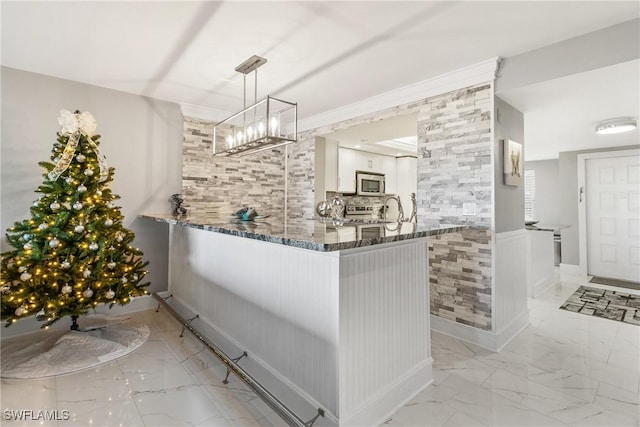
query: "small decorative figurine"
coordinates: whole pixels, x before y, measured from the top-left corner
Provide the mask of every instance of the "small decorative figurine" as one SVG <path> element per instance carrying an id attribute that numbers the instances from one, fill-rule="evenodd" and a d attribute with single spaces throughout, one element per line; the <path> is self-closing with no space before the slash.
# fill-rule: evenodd
<path id="1" fill-rule="evenodd" d="M 184 199 L 182 198 L 181 194 L 176 193 L 171 196 L 169 200 L 171 204 L 172 208 L 172 212 L 174 216 L 179 216 L 188 214 L 187 213 L 187 209 L 181 205 L 184 203 Z"/>

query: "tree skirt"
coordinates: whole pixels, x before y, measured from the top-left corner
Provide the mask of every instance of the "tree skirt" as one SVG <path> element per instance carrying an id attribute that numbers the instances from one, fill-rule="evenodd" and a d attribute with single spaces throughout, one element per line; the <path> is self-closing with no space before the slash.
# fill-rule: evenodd
<path id="1" fill-rule="evenodd" d="M 106 316 L 94 315 L 79 317 L 79 323 L 83 331 L 48 330 L 4 340 L 2 344 L 0 377 L 6 378 L 32 379 L 71 373 L 97 366 L 123 356 L 135 350 L 146 341 L 150 333 L 149 326 L 132 321 L 126 316 Z"/>

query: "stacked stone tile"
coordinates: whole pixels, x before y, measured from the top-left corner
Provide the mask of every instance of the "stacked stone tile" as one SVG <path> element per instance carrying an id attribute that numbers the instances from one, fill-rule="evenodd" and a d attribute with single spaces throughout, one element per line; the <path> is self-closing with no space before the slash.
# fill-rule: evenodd
<path id="1" fill-rule="evenodd" d="M 286 207 L 287 217 L 294 219 L 314 217 L 315 138 L 334 131 L 406 114 L 418 113 L 418 223 L 426 226 L 469 225 L 473 231 L 432 237 L 430 256 L 433 266 L 430 273 L 432 314 L 457 322 L 485 330 L 491 330 L 492 250 L 489 231 L 492 224 L 492 109 L 493 87 L 487 83 L 458 90 L 300 133 L 297 143 L 287 146 L 287 173 L 285 189 L 285 150 L 281 148 L 239 158 L 212 158 L 212 123 L 185 117 L 183 193 L 191 209 L 216 215 L 230 213 L 239 206 L 251 204 L 262 213 L 273 213 L 276 207 Z M 475 203 L 477 216 L 462 216 L 462 203 Z"/>

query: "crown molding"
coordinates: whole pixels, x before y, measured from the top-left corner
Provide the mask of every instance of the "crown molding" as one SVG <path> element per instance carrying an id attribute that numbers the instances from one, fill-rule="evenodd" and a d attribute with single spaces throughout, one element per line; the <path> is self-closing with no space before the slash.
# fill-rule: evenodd
<path id="1" fill-rule="evenodd" d="M 402 87 L 350 104 L 309 117 L 298 121 L 298 132 L 314 129 L 364 115 L 413 102 L 432 96 L 438 95 L 462 88 L 495 80 L 500 61 L 499 56 L 460 69 Z M 187 103 L 180 103 L 181 113 L 185 116 L 218 122 L 224 120 L 234 113 L 213 108 Z"/>
<path id="2" fill-rule="evenodd" d="M 183 116 L 213 121 L 214 122 L 218 122 L 230 117 L 233 113 L 210 107 L 192 104 L 183 102 L 179 104 Z"/>
<path id="3" fill-rule="evenodd" d="M 500 61 L 499 56 L 444 74 L 389 91 L 363 100 L 299 120 L 298 125 L 298 132 L 311 130 L 382 110 L 410 103 L 428 97 L 438 95 L 462 88 L 486 82 L 491 82 L 495 80 Z"/>

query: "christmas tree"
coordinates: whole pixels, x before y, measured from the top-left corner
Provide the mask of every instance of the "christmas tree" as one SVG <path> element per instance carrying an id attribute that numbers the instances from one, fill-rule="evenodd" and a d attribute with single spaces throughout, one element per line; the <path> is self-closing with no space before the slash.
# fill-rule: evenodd
<path id="1" fill-rule="evenodd" d="M 14 224 L 7 232 L 7 240 L 14 249 L 1 255 L 0 291 L 2 320 L 9 326 L 18 319 L 34 315 L 46 327 L 66 316 L 72 316 L 72 329 L 78 329 L 77 318 L 102 303 L 126 305 L 133 297 L 147 294 L 148 283 L 140 283 L 146 274 L 142 253 L 132 246 L 134 233 L 123 227 L 121 209 L 113 203 L 120 198 L 108 188 L 113 179 L 114 168 L 109 168 L 98 147 L 100 135 L 95 134 L 96 121 L 89 112 L 70 112 L 63 109 L 59 122 L 62 127 L 52 151 L 51 162 L 39 162 L 44 169 L 44 181 L 35 192 L 41 194 L 30 209 L 31 218 Z"/>

